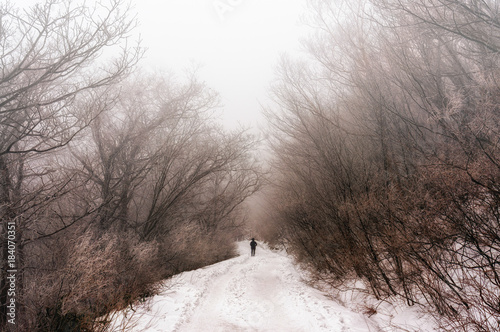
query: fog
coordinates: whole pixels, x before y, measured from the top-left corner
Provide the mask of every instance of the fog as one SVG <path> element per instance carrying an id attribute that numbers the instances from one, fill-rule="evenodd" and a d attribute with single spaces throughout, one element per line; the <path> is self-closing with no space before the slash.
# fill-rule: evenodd
<path id="1" fill-rule="evenodd" d="M 216 0 L 182 0 L 160 1 L 147 0 L 134 2 L 138 15 L 140 32 L 144 47 L 148 49 L 144 61 L 151 68 L 169 70 L 178 73 L 190 68 L 199 67 L 199 77 L 220 94 L 223 107 L 222 119 L 225 126 L 233 128 L 239 125 L 250 126 L 262 125 L 261 104 L 268 104 L 269 86 L 275 75 L 275 66 L 282 54 L 296 54 L 302 52 L 301 39 L 307 35 L 308 29 L 302 19 L 306 6 L 306 0 L 277 0 L 273 1 L 257 0 Z"/>
<path id="2" fill-rule="evenodd" d="M 372 317 L 383 303 L 423 309 L 433 317 L 442 331 L 498 331 L 500 294 L 500 141 L 500 8 L 494 0 L 371 0 L 349 1 L 309 0 L 307 12 L 303 1 L 184 0 L 162 2 L 115 0 L 90 1 L 46 0 L 37 4 L 30 1 L 0 3 L 0 204 L 1 234 L 0 331 L 106 331 L 115 312 L 140 304 L 161 290 L 164 279 L 237 256 L 236 240 L 253 238 L 289 255 L 307 271 L 307 278 L 349 292 L 354 286 L 375 299 L 362 313 Z M 306 12 L 311 29 L 300 21 Z M 254 135 L 265 126 L 267 135 Z"/>

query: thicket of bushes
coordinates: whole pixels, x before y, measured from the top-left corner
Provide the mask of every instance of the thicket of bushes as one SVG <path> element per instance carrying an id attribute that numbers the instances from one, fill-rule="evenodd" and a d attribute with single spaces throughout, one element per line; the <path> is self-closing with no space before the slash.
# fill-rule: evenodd
<path id="1" fill-rule="evenodd" d="M 234 241 L 241 232 L 242 214 L 241 203 L 257 189 L 259 176 L 251 152 L 256 142 L 244 132 L 225 132 L 215 122 L 213 112 L 218 103 L 217 95 L 197 80 L 194 75 L 178 80 L 172 75 L 151 75 L 138 70 L 131 74 L 143 52 L 139 45 L 134 45 L 127 37 L 135 26 L 126 4 L 120 0 L 96 2 L 93 8 L 84 2 L 48 0 L 23 11 L 8 3 L 0 3 L 0 215 L 2 222 L 2 276 L 0 288 L 0 330 L 33 331 L 105 331 L 107 315 L 157 292 L 160 281 L 182 271 L 197 268 L 235 255 Z M 7 305 L 12 297 L 9 293 L 8 256 L 15 254 L 16 282 L 16 326 L 7 322 Z M 15 228 L 16 252 L 9 252 L 8 228 L 12 224 Z"/>
<path id="2" fill-rule="evenodd" d="M 282 235 L 289 250 L 321 278 L 336 286 L 351 278 L 360 278 L 375 296 L 382 299 L 393 296 L 401 297 L 409 304 L 430 305 L 442 329 L 452 331 L 498 331 L 500 318 L 500 135 L 500 12 L 496 1 L 454 0 L 405 1 L 377 0 L 357 2 L 312 0 L 318 33 L 307 45 L 314 60 L 302 63 L 285 60 L 281 68 L 281 82 L 275 88 L 277 107 L 268 112 L 272 123 L 271 140 L 275 152 L 273 203 L 272 226 L 266 232 L 271 236 Z"/>

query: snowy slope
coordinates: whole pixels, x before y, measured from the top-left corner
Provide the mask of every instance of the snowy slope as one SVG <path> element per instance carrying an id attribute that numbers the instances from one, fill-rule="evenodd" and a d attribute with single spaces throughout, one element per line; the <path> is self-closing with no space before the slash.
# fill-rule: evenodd
<path id="1" fill-rule="evenodd" d="M 258 247 L 256 257 L 250 257 L 250 249 L 248 243 L 239 243 L 240 256 L 226 261 L 193 271 L 183 273 L 168 281 L 163 293 L 151 299 L 146 307 L 126 312 L 126 320 L 121 314 L 115 321 L 115 331 L 142 331 L 157 332 L 175 331 L 179 332 L 214 331 L 350 331 L 354 332 L 382 330 L 376 319 L 371 319 L 352 311 L 329 299 L 321 292 L 305 284 L 301 279 L 300 272 L 287 255 L 274 252 L 262 246 Z"/>

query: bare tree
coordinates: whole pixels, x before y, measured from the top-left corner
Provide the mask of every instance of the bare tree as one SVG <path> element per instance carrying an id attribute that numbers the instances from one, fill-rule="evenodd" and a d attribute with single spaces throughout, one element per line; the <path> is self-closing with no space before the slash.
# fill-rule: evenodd
<path id="1" fill-rule="evenodd" d="M 2 218 L 2 261 L 7 263 L 7 227 L 9 223 L 16 228 L 17 272 L 17 306 L 23 307 L 23 266 L 21 266 L 25 241 L 23 236 L 28 218 L 34 216 L 34 211 L 43 211 L 44 199 L 48 201 L 62 188 L 58 185 L 48 186 L 36 182 L 40 169 L 33 171 L 33 158 L 66 145 L 99 114 L 102 108 L 84 108 L 84 104 L 90 105 L 104 94 L 107 87 L 123 78 L 137 61 L 141 52 L 139 48 L 126 45 L 127 36 L 135 24 L 128 13 L 127 7 L 120 1 L 99 2 L 92 8 L 82 3 L 47 1 L 22 11 L 8 2 L 0 4 L 0 164 L 0 214 Z M 7 294 L 6 271 L 10 270 L 5 264 L 2 268 L 0 327 L 6 328 L 6 308 Z M 103 51 L 117 49 L 119 53 L 113 56 L 102 57 Z M 34 194 L 50 196 L 38 197 Z"/>
<path id="2" fill-rule="evenodd" d="M 50 175 L 55 183 L 71 182 L 65 189 L 67 193 L 47 203 L 50 208 L 44 218 L 47 224 L 34 226 L 31 233 L 35 233 L 30 248 L 30 262 L 34 268 L 31 281 L 47 280 L 42 296 L 31 295 L 32 309 L 38 316 L 36 323 L 49 329 L 59 329 L 76 325 L 87 328 L 94 326 L 105 327 L 99 318 L 156 292 L 158 283 L 176 273 L 222 260 L 234 255 L 234 241 L 244 218 L 241 207 L 244 200 L 258 189 L 260 175 L 252 154 L 256 140 L 242 131 L 227 133 L 217 125 L 213 116 L 213 107 L 217 105 L 217 95 L 190 75 L 185 82 L 177 81 L 171 76 L 146 75 L 139 72 L 122 82 L 116 96 L 93 122 L 68 144 L 67 148 L 44 159 L 58 172 Z M 54 254 L 56 248 L 62 248 L 64 255 L 39 258 L 36 254 L 43 248 Z M 100 280 L 99 288 L 89 289 L 93 280 Z M 52 273 L 43 273 L 42 266 L 51 266 Z M 101 266 L 103 270 L 89 269 L 92 265 Z M 85 250 L 92 254 L 84 255 Z"/>
<path id="3" fill-rule="evenodd" d="M 288 230 L 289 243 L 298 258 L 310 264 L 322 277 L 325 272 L 334 284 L 353 273 L 364 281 L 376 296 L 399 295 L 411 304 L 424 300 L 433 306 L 445 330 L 496 330 L 499 313 L 495 305 L 497 288 L 497 215 L 498 197 L 496 175 L 498 171 L 497 141 L 498 125 L 496 101 L 498 94 L 498 6 L 492 1 L 371 1 L 352 3 L 320 1 L 312 1 L 315 15 L 313 19 L 321 33 L 308 44 L 313 61 L 305 67 L 286 62 L 276 94 L 278 105 L 269 115 L 274 124 L 273 142 L 276 153 L 277 190 L 281 193 L 282 210 L 279 218 Z"/>

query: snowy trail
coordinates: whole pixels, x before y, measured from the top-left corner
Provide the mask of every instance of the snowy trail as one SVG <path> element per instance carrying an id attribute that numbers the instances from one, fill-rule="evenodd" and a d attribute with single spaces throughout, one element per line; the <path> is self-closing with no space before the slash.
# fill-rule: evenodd
<path id="1" fill-rule="evenodd" d="M 164 293 L 153 298 L 149 310 L 136 315 L 138 319 L 133 323 L 134 327 L 126 330 L 157 332 L 174 331 L 178 332 L 217 331 L 326 331 L 332 332 L 349 331 L 355 332 L 376 331 L 375 323 L 362 315 L 351 311 L 324 296 L 322 292 L 306 285 L 301 280 L 300 274 L 290 258 L 262 247 L 258 247 L 256 257 L 250 257 L 250 249 L 247 243 L 239 243 L 241 256 L 194 271 L 187 272 L 175 277 Z"/>
<path id="2" fill-rule="evenodd" d="M 308 287 L 301 282 L 295 268 L 289 259 L 269 250 L 258 248 L 257 256 L 251 258 L 246 252 L 230 266 L 226 273 L 213 279 L 209 290 L 202 298 L 189 321 L 179 327 L 178 332 L 205 331 L 359 331 L 369 331 L 362 316 L 356 314 L 346 315 L 345 310 L 338 310 L 337 305 L 326 298 L 316 290 Z M 239 250 L 250 252 L 248 248 L 244 247 Z"/>

